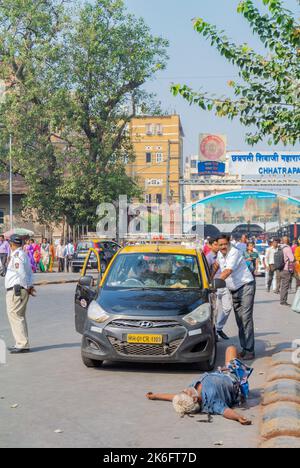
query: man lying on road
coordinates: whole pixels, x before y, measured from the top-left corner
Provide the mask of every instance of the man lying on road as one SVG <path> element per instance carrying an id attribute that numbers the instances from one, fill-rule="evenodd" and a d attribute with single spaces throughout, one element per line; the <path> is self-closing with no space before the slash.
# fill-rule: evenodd
<path id="1" fill-rule="evenodd" d="M 249 393 L 248 380 L 253 370 L 245 365 L 237 359 L 237 349 L 234 347 L 229 347 L 226 352 L 226 367 L 217 372 L 207 373 L 202 376 L 194 382 L 186 389 L 178 395 L 172 394 L 158 394 L 150 392 L 145 396 L 150 400 L 157 400 L 173 402 L 173 406 L 176 412 L 182 417 L 186 414 L 193 414 L 200 412 L 210 414 L 219 414 L 230 420 L 236 421 L 243 425 L 251 425 L 252 422 L 238 413 L 232 408 L 238 405 L 240 399 L 246 399 Z"/>

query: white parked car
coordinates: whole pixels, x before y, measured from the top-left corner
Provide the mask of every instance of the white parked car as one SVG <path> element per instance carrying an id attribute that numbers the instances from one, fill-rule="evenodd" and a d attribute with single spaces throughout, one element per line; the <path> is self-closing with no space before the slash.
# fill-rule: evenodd
<path id="1" fill-rule="evenodd" d="M 259 255 L 259 265 L 257 273 L 258 276 L 265 276 L 266 272 L 265 258 L 266 252 L 266 251 L 269 247 L 269 245 L 268 244 L 264 244 L 260 243 L 262 244 L 257 244 L 255 245 L 255 249 Z"/>

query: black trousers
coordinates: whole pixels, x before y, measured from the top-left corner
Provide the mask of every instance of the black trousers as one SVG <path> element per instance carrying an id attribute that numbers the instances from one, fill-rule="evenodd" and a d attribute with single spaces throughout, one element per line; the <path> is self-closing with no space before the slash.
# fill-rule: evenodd
<path id="1" fill-rule="evenodd" d="M 63 258 L 59 258 L 58 261 L 58 272 L 64 272 L 65 266 L 65 259 Z"/>
<path id="2" fill-rule="evenodd" d="M 236 320 L 239 331 L 239 337 L 241 346 L 243 350 L 251 353 L 255 353 L 255 336 L 253 315 L 254 309 L 254 301 L 256 289 L 256 284 L 257 283 L 253 282 L 245 285 L 236 291 L 232 291 L 233 304 Z"/>
<path id="3" fill-rule="evenodd" d="M 0 254 L 0 260 L 4 268 L 6 268 L 7 264 L 8 255 L 6 254 Z"/>
<path id="4" fill-rule="evenodd" d="M 280 272 L 281 283 L 280 292 L 280 303 L 283 304 L 287 302 L 288 298 L 288 294 L 290 286 L 290 282 L 292 277 L 292 275 L 289 271 L 285 271 L 285 270 Z"/>

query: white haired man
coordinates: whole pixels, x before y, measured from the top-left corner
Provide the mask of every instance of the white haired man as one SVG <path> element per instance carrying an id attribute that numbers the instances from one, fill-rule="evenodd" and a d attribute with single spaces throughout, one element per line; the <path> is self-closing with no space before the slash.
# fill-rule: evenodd
<path id="1" fill-rule="evenodd" d="M 214 414 L 221 415 L 226 419 L 238 422 L 243 425 L 251 425 L 252 422 L 238 413 L 233 408 L 238 404 L 240 396 L 247 397 L 248 387 L 248 380 L 253 370 L 237 360 L 237 349 L 234 347 L 229 347 L 226 352 L 226 367 L 216 372 L 208 373 L 193 382 L 189 387 L 178 394 L 164 394 L 148 392 L 145 396 L 150 400 L 171 401 L 176 412 L 182 417 L 186 414 L 194 414 L 198 412 L 206 413 L 210 415 Z"/>

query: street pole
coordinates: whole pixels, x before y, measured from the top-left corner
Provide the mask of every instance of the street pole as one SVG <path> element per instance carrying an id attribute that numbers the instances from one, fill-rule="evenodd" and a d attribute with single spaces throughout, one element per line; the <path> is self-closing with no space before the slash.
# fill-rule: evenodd
<path id="1" fill-rule="evenodd" d="M 9 201 L 10 209 L 9 213 L 10 223 L 10 228 L 12 231 L 13 227 L 13 183 L 12 164 L 12 137 L 10 134 L 9 147 Z"/>
<path id="2" fill-rule="evenodd" d="M 166 190 L 166 202 L 169 203 L 170 195 L 170 172 L 171 154 L 171 143 L 169 139 L 168 141 L 168 152 L 167 167 L 167 171 Z"/>

